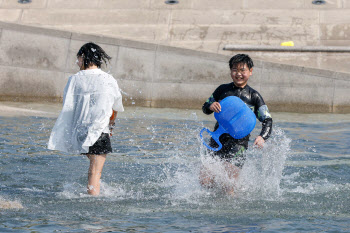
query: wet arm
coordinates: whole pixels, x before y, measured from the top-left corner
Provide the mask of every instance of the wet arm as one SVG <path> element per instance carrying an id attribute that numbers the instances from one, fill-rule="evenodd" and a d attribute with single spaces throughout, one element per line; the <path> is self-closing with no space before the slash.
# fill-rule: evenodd
<path id="1" fill-rule="evenodd" d="M 112 110 L 113 112 L 111 118 L 110 116 L 109 127 L 110 131 L 112 132 L 113 129 L 115 125 L 115 120 L 117 116 L 117 114 L 118 112 L 114 110 Z"/>
<path id="2" fill-rule="evenodd" d="M 262 129 L 260 135 L 265 141 L 270 137 L 272 130 L 272 118 L 266 118 L 262 123 Z"/>
<path id="3" fill-rule="evenodd" d="M 261 123 L 262 121 L 262 127 L 261 131 L 259 135 L 260 136 L 266 141 L 270 136 L 272 131 L 272 122 L 273 124 L 272 118 L 269 112 L 268 107 L 264 104 L 258 108 L 257 115 L 258 118 Z"/>

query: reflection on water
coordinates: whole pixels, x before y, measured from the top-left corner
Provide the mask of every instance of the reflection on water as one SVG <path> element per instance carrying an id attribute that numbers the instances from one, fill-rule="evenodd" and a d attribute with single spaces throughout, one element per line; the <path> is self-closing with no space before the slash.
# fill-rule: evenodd
<path id="1" fill-rule="evenodd" d="M 348 144 L 350 135 L 350 115 L 310 115 L 277 113 L 273 114 L 275 126 L 273 135 L 262 151 L 251 146 L 247 152 L 247 161 L 235 186 L 239 187 L 234 198 L 227 196 L 218 190 L 208 190 L 201 187 L 198 181 L 199 170 L 202 163 L 209 164 L 216 173 L 224 179 L 219 162 L 207 156 L 199 140 L 198 134 L 202 127 L 213 127 L 213 116 L 205 116 L 198 111 L 188 110 L 130 108 L 117 119 L 117 127 L 112 138 L 113 152 L 107 159 L 102 178 L 101 195 L 97 198 L 86 195 L 86 185 L 88 161 L 85 157 L 68 155 L 46 149 L 46 144 L 55 119 L 42 116 L 0 117 L 2 132 L 0 138 L 0 232 L 51 232 L 55 231 L 72 232 L 104 232 L 108 231 L 155 232 L 226 232 L 230 231 L 247 232 L 264 231 L 275 232 L 328 231 L 345 232 L 349 229 L 350 211 L 350 181 L 350 148 Z M 251 140 L 260 132 L 258 127 L 253 131 Z"/>

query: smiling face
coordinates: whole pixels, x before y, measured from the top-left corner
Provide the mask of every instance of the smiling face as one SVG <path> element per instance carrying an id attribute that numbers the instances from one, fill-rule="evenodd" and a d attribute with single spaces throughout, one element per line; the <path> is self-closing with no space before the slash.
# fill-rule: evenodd
<path id="1" fill-rule="evenodd" d="M 240 63 L 238 64 L 233 66 L 231 70 L 231 77 L 235 85 L 236 86 L 242 88 L 246 86 L 249 78 L 252 74 L 253 68 L 249 69 L 246 63 Z"/>

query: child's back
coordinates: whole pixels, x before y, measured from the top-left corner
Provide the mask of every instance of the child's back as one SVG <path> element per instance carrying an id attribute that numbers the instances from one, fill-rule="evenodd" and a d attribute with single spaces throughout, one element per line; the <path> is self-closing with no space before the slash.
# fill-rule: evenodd
<path id="1" fill-rule="evenodd" d="M 58 150 L 73 153 L 87 153 L 89 147 L 93 145 L 102 133 L 109 133 L 109 119 L 112 114 L 112 109 L 119 111 L 123 111 L 122 101 L 117 81 L 110 75 L 99 69 L 94 69 L 90 70 L 83 70 L 70 77 L 64 92 L 64 99 L 62 112 L 58 119 L 52 133 L 53 137 L 50 138 L 49 145 L 49 149 Z"/>

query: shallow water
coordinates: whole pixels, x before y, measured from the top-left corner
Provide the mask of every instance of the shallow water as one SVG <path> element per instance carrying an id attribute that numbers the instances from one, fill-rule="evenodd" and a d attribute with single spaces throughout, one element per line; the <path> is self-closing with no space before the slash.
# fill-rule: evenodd
<path id="1" fill-rule="evenodd" d="M 247 160 L 241 173 L 240 180 L 236 181 L 237 191 L 234 197 L 227 196 L 218 189 L 210 190 L 201 187 L 198 180 L 199 171 L 202 164 L 208 166 L 217 174 L 218 182 L 229 182 L 222 171 L 220 163 L 206 156 L 198 137 L 199 130 L 204 126 L 210 128 L 214 125 L 213 116 L 205 116 L 198 111 L 186 110 L 127 108 L 127 112 L 120 114 L 112 140 L 113 152 L 107 159 L 102 176 L 101 193 L 100 197 L 91 197 L 86 194 L 88 159 L 79 155 L 74 156 L 47 150 L 45 145 L 56 118 L 27 116 L 15 117 L 0 117 L 2 129 L 0 140 L 0 232 L 184 232 L 320 232 L 348 232 L 350 228 L 350 148 L 349 144 L 350 130 L 350 115 L 340 115 L 322 114 L 315 115 L 274 113 L 274 132 L 264 149 L 260 150 L 251 146 L 247 152 Z M 258 126 L 252 133 L 251 141 L 260 132 Z"/>

